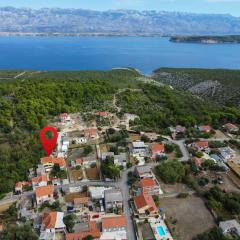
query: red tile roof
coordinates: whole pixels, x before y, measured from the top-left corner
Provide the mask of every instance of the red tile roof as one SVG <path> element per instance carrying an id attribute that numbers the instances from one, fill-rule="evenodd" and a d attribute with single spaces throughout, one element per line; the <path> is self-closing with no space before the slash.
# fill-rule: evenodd
<path id="1" fill-rule="evenodd" d="M 164 145 L 162 144 L 152 144 L 150 148 L 151 148 L 151 151 L 153 154 L 160 153 L 158 152 L 163 153 L 164 151 Z"/>
<path id="2" fill-rule="evenodd" d="M 235 125 L 231 123 L 228 123 L 223 126 L 229 130 L 232 130 L 237 129 L 239 128 Z"/>
<path id="3" fill-rule="evenodd" d="M 57 218 L 57 212 L 51 212 L 49 213 L 44 213 L 42 221 L 43 226 L 44 224 L 44 229 L 48 229 L 55 228 L 55 226 Z"/>
<path id="4" fill-rule="evenodd" d="M 103 117 L 107 116 L 107 112 L 96 112 L 95 115 L 98 116 Z"/>
<path id="5" fill-rule="evenodd" d="M 196 157 L 192 157 L 192 161 L 194 162 L 196 166 L 201 166 L 201 160 L 200 159 Z"/>
<path id="6" fill-rule="evenodd" d="M 209 132 L 211 130 L 211 126 L 207 125 L 203 125 L 199 127 L 199 130 L 203 132 Z"/>
<path id="7" fill-rule="evenodd" d="M 134 201 L 136 208 L 140 210 L 142 208 L 148 207 L 148 210 L 151 212 L 157 212 L 158 210 L 154 201 L 152 197 L 148 195 L 143 193 L 144 194 L 142 194 L 138 196 L 134 197 Z"/>
<path id="8" fill-rule="evenodd" d="M 194 143 L 194 146 L 198 148 L 208 148 L 209 144 L 208 141 L 198 141 Z"/>
<path id="9" fill-rule="evenodd" d="M 53 195 L 54 191 L 54 189 L 53 185 L 47 185 L 49 186 L 45 186 L 37 187 L 35 193 L 37 198 L 38 198 L 49 195 Z"/>
<path id="10" fill-rule="evenodd" d="M 88 129 L 84 129 L 84 133 L 85 137 L 93 137 L 97 136 L 97 129 L 95 128 L 86 128 Z"/>
<path id="11" fill-rule="evenodd" d="M 102 218 L 102 227 L 103 229 L 118 228 L 127 227 L 127 225 L 126 221 L 125 216 L 112 216 L 114 217 L 110 217 Z"/>
<path id="12" fill-rule="evenodd" d="M 31 186 L 31 183 L 24 181 L 20 182 L 18 182 L 15 184 L 15 188 L 22 188 L 24 186 Z"/>
<path id="13" fill-rule="evenodd" d="M 156 186 L 156 183 L 153 179 L 149 178 L 144 178 L 146 179 L 141 179 L 140 182 L 140 187 L 144 188 L 145 187 L 152 187 Z"/>
<path id="14" fill-rule="evenodd" d="M 83 160 L 81 159 L 76 159 L 75 162 L 77 164 L 82 164 Z"/>
<path id="15" fill-rule="evenodd" d="M 38 183 L 43 182 L 47 182 L 47 176 L 46 175 L 42 175 L 40 176 L 39 176 L 32 178 L 32 183 Z"/>
<path id="16" fill-rule="evenodd" d="M 65 159 L 61 157 L 61 158 L 48 157 L 45 157 L 41 158 L 41 163 L 44 164 L 52 163 L 53 164 L 57 164 L 61 167 L 65 167 L 66 165 Z"/>
<path id="17" fill-rule="evenodd" d="M 66 240 L 82 240 L 88 236 L 90 235 L 91 236 L 95 239 L 96 238 L 100 238 L 100 232 L 98 228 L 97 230 L 97 226 L 95 221 L 90 221 L 88 225 L 88 231 L 86 231 L 79 233 L 72 233 L 66 234 Z"/>

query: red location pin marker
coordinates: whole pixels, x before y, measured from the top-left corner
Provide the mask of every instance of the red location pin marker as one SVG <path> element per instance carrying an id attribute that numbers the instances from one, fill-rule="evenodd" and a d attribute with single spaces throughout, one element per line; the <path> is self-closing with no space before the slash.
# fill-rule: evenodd
<path id="1" fill-rule="evenodd" d="M 58 135 L 57 131 L 54 127 L 50 126 L 48 126 L 43 128 L 42 128 L 39 134 L 40 141 L 45 152 L 47 156 L 51 156 L 50 155 L 53 151 L 55 147 L 57 141 Z M 52 134 L 52 138 L 50 139 L 46 138 L 45 133 L 47 132 L 51 132 Z"/>

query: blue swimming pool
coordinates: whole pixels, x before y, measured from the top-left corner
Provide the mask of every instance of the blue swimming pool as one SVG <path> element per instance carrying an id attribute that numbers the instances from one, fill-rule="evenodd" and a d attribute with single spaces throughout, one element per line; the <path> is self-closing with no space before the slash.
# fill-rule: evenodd
<path id="1" fill-rule="evenodd" d="M 156 229 L 158 234 L 160 234 L 158 235 L 162 237 L 166 235 L 166 234 L 163 227 L 162 226 L 158 226 Z"/>

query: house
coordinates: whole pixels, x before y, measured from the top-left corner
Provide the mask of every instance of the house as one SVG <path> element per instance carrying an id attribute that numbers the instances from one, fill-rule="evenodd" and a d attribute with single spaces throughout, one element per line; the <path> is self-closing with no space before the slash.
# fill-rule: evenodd
<path id="1" fill-rule="evenodd" d="M 36 187 L 45 186 L 47 186 L 47 176 L 45 175 L 40 175 L 42 176 L 39 176 L 32 178 L 32 181 L 31 179 L 33 190 L 37 189 L 36 188 Z"/>
<path id="2" fill-rule="evenodd" d="M 150 195 L 157 195 L 162 194 L 162 191 L 159 184 L 156 179 L 148 178 L 143 178 L 145 179 L 141 179 L 139 184 L 140 190 L 141 188 L 141 193 L 147 194 Z"/>
<path id="3" fill-rule="evenodd" d="M 97 227 L 96 221 L 89 221 L 88 225 L 88 229 L 83 231 L 79 233 L 70 233 L 66 234 L 66 240 L 82 240 L 89 236 L 90 236 L 95 240 L 99 239 L 101 234 L 99 229 Z"/>
<path id="4" fill-rule="evenodd" d="M 201 151 L 206 150 L 209 146 L 209 145 L 208 141 L 196 141 L 198 142 L 193 142 L 192 145 L 192 147 L 196 149 L 197 151 Z"/>
<path id="5" fill-rule="evenodd" d="M 56 157 L 44 157 L 42 158 L 41 159 L 41 163 L 44 167 L 46 171 L 46 172 L 50 172 L 52 169 L 54 165 L 55 164 L 59 165 L 61 169 L 64 169 L 66 167 L 66 163 L 64 158 L 60 157 L 54 158 Z"/>
<path id="6" fill-rule="evenodd" d="M 121 153 L 118 155 L 114 155 L 114 164 L 118 166 L 121 166 L 125 168 L 126 167 L 127 159 L 127 154 L 125 153 Z"/>
<path id="7" fill-rule="evenodd" d="M 175 131 L 177 134 L 179 133 L 183 133 L 187 130 L 186 129 L 184 126 L 178 125 L 177 125 L 175 129 Z"/>
<path id="8" fill-rule="evenodd" d="M 84 136 L 87 138 L 92 138 L 93 139 L 98 137 L 98 133 L 96 128 L 86 128 L 88 129 L 84 129 Z"/>
<path id="9" fill-rule="evenodd" d="M 118 189 L 108 189 L 110 190 L 105 190 L 104 193 L 105 204 L 106 212 L 112 212 L 116 210 L 122 210 L 123 208 L 123 197 L 121 191 Z"/>
<path id="10" fill-rule="evenodd" d="M 61 151 L 65 153 L 65 151 L 66 153 L 70 144 L 70 140 L 69 137 L 65 136 L 63 137 L 62 138 L 62 144 Z"/>
<path id="11" fill-rule="evenodd" d="M 81 209 L 87 207 L 88 207 L 89 198 L 87 197 L 76 197 L 78 198 L 74 198 L 73 203 L 75 209 Z"/>
<path id="12" fill-rule="evenodd" d="M 44 166 L 41 164 L 40 163 L 36 169 L 36 172 L 37 176 L 45 175 L 46 173 Z"/>
<path id="13" fill-rule="evenodd" d="M 220 156 L 223 160 L 224 161 L 230 160 L 231 159 L 235 157 L 235 151 L 229 147 L 221 147 L 223 148 L 218 148 L 220 155 Z"/>
<path id="14" fill-rule="evenodd" d="M 146 156 L 147 154 L 147 147 L 144 142 L 140 141 L 134 141 L 136 142 L 132 142 L 130 147 L 131 151 L 132 154 L 135 155 Z"/>
<path id="15" fill-rule="evenodd" d="M 143 215 L 149 214 L 150 215 L 156 215 L 154 214 L 158 213 L 158 208 L 157 208 L 153 199 L 152 196 L 143 193 L 133 198 L 135 207 L 138 214 Z"/>
<path id="16" fill-rule="evenodd" d="M 55 233 L 60 232 L 66 233 L 66 227 L 64 223 L 63 222 L 64 213 L 62 212 L 50 212 L 48 213 L 44 213 L 42 220 L 41 228 L 40 233 L 40 238 L 38 239 L 48 239 L 50 238 L 45 238 L 48 236 L 52 236 L 52 238 L 49 239 L 56 239 L 55 238 Z"/>
<path id="17" fill-rule="evenodd" d="M 81 166 L 83 162 L 83 160 L 81 159 L 76 159 L 75 162 L 75 166 Z"/>
<path id="18" fill-rule="evenodd" d="M 71 121 L 71 120 L 70 116 L 66 113 L 61 113 L 59 116 L 61 122 L 66 123 L 64 122 L 70 121 Z"/>
<path id="19" fill-rule="evenodd" d="M 198 128 L 200 132 L 209 133 L 211 130 L 211 126 L 207 125 L 201 125 L 203 126 L 199 126 Z"/>
<path id="20" fill-rule="evenodd" d="M 114 157 L 114 152 L 103 152 L 101 156 L 103 162 L 104 161 L 105 161 L 107 157 Z"/>
<path id="21" fill-rule="evenodd" d="M 221 161 L 221 160 L 220 156 L 219 156 L 215 154 L 212 154 L 210 155 L 211 159 L 212 160 L 216 163 Z"/>
<path id="22" fill-rule="evenodd" d="M 165 152 L 164 145 L 162 144 L 153 144 L 150 146 L 150 150 L 152 159 L 156 159 L 157 156 L 165 156 Z"/>
<path id="23" fill-rule="evenodd" d="M 192 161 L 195 165 L 197 167 L 201 167 L 201 159 L 197 157 L 192 157 Z"/>
<path id="24" fill-rule="evenodd" d="M 144 166 L 136 166 L 134 172 L 135 170 L 135 173 L 140 179 L 145 178 L 154 178 L 154 175 L 152 171 L 150 166 L 146 165 L 142 165 Z"/>
<path id="25" fill-rule="evenodd" d="M 126 216 L 119 215 L 115 215 L 113 216 L 109 216 L 102 218 L 102 233 L 100 239 L 101 240 L 127 240 L 127 223 L 125 217 Z"/>
<path id="26" fill-rule="evenodd" d="M 62 144 L 65 145 L 69 146 L 70 145 L 70 141 L 69 137 L 65 136 L 63 137 L 62 138 Z"/>
<path id="27" fill-rule="evenodd" d="M 110 188 L 103 187 L 99 187 L 89 186 L 88 190 L 89 192 L 89 196 L 90 194 L 91 199 L 95 200 L 104 199 L 104 191 Z"/>
<path id="28" fill-rule="evenodd" d="M 228 123 L 224 125 L 223 128 L 230 133 L 234 133 L 239 131 L 239 127 L 238 127 L 235 125 L 231 123 Z"/>
<path id="29" fill-rule="evenodd" d="M 231 235 L 232 234 L 236 234 L 234 235 L 240 236 L 240 224 L 234 219 L 232 220 L 222 221 L 219 223 L 219 227 L 222 231 L 225 236 Z"/>
<path id="30" fill-rule="evenodd" d="M 31 186 L 31 183 L 26 181 L 21 181 L 23 182 L 17 182 L 15 185 L 15 193 L 17 194 L 21 194 L 23 192 L 24 188 L 24 187 Z"/>
<path id="31" fill-rule="evenodd" d="M 53 185 L 48 185 L 46 186 L 36 187 L 35 193 L 36 197 L 36 200 L 37 204 L 41 204 L 47 201 L 53 202 L 52 201 L 54 200 L 53 196 L 54 192 L 54 188 Z"/>
<path id="32" fill-rule="evenodd" d="M 96 112 L 95 115 L 96 116 L 100 117 L 105 118 L 109 115 L 108 114 L 107 112 Z"/>

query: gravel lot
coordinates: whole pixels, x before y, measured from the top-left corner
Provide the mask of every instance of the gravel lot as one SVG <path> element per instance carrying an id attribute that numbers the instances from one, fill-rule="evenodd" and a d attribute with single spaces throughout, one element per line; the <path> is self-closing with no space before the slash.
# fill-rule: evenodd
<path id="1" fill-rule="evenodd" d="M 170 224 L 171 229 L 174 229 L 174 234 L 178 240 L 190 240 L 197 235 L 206 231 L 213 227 L 215 225 L 214 220 L 208 209 L 206 207 L 202 199 L 198 197 L 193 195 L 183 199 L 175 198 L 161 199 L 160 204 L 161 207 L 165 208 L 166 214 L 167 219 Z M 173 220 L 177 220 L 177 222 L 174 226 L 172 223 Z"/>

